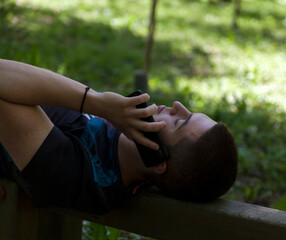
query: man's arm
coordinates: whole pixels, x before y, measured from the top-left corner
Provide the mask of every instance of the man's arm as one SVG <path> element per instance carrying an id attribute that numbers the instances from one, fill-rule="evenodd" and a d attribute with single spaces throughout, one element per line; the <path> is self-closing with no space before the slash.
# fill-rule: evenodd
<path id="1" fill-rule="evenodd" d="M 32 106 L 41 105 L 51 105 L 58 106 L 73 110 L 79 110 L 80 108 L 86 86 L 80 83 L 68 78 L 45 69 L 40 68 L 26 64 L 7 60 L 0 60 L 0 99 L 6 102 L 15 104 Z M 84 112 L 96 115 L 107 119 L 111 122 L 128 137 L 150 148 L 156 148 L 159 146 L 143 136 L 140 131 L 160 131 L 164 126 L 164 122 L 147 123 L 139 119 L 155 114 L 156 109 L 155 104 L 144 109 L 136 109 L 136 105 L 148 101 L 150 97 L 146 93 L 136 97 L 129 98 L 110 92 L 99 93 L 91 89 L 87 94 L 86 100 L 83 108 Z"/>

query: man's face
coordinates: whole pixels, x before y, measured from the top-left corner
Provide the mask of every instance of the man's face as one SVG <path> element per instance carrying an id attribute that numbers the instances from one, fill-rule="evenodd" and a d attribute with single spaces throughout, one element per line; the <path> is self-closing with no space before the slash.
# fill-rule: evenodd
<path id="1" fill-rule="evenodd" d="M 157 113 L 153 115 L 155 121 L 165 121 L 166 125 L 164 129 L 160 132 L 166 144 L 170 145 L 174 145 L 184 136 L 189 136 L 194 140 L 198 139 L 201 135 L 214 126 L 216 122 L 204 114 L 200 113 L 192 113 L 179 102 L 176 101 L 171 108 L 162 105 L 158 107 Z"/>

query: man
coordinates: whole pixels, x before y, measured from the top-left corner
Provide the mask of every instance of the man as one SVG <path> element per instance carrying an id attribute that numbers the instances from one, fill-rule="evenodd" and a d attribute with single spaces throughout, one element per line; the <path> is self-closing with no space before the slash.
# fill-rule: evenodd
<path id="1" fill-rule="evenodd" d="M 13 176 L 18 183 L 30 194 L 41 201 L 60 206 L 98 214 L 106 213 L 110 208 L 126 200 L 130 195 L 130 189 L 143 182 L 151 181 L 168 194 L 184 199 L 196 201 L 207 201 L 220 196 L 226 192 L 234 182 L 237 171 L 237 152 L 233 138 L 225 125 L 217 123 L 202 113 L 190 113 L 180 102 L 175 102 L 171 108 L 161 106 L 157 108 L 154 104 L 144 109 L 136 109 L 136 105 L 150 100 L 147 94 L 129 98 L 110 92 L 99 93 L 75 81 L 47 70 L 14 61 L 0 60 L 0 158 L 0 173 Z M 142 135 L 141 131 L 160 131 L 170 151 L 170 159 L 149 169 L 144 166 L 133 140 L 152 149 L 158 150 L 158 145 Z M 146 123 L 140 119 L 152 115 L 156 122 Z M 81 114 L 79 108 L 86 114 Z"/>

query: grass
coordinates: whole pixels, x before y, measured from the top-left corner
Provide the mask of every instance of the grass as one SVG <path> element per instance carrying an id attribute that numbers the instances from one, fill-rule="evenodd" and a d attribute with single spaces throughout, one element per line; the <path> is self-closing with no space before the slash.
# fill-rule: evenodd
<path id="1" fill-rule="evenodd" d="M 233 7 L 231 3 L 209 5 L 207 1 L 177 0 L 179 1 L 159 1 L 157 12 L 157 20 L 155 40 L 152 55 L 152 66 L 149 75 L 150 93 L 154 102 L 170 105 L 174 99 L 179 100 L 193 111 L 203 111 L 218 121 L 226 122 L 233 132 L 238 145 L 240 162 L 238 179 L 226 198 L 268 206 L 272 205 L 284 196 L 286 189 L 286 157 L 285 143 L 286 127 L 285 120 L 286 108 L 285 104 L 286 88 L 284 88 L 286 79 L 286 1 L 254 0 L 242 1 L 242 11 L 238 21 L 239 28 L 235 30 L 231 28 Z M 117 0 L 102 0 L 98 1 L 84 0 L 63 1 L 51 0 L 3 0 L 1 9 L 0 44 L 0 57 L 25 62 L 53 70 L 90 85 L 96 89 L 113 91 L 126 95 L 134 90 L 133 79 L 134 70 L 142 68 L 150 5 L 150 1 Z M 282 209 L 286 207 L 282 200 L 275 206 Z"/>

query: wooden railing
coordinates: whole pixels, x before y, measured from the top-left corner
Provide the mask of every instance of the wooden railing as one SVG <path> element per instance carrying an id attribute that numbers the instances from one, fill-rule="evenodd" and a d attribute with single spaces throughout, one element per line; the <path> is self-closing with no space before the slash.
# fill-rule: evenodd
<path id="1" fill-rule="evenodd" d="M 145 190 L 121 207 L 113 210 L 109 214 L 102 216 L 96 216 L 81 212 L 47 206 L 39 205 L 33 201 L 22 191 L 18 187 L 15 183 L 7 180 L 1 179 L 0 184 L 4 186 L 7 192 L 5 200 L 0 201 L 0 240 L 49 240 L 77 240 L 81 239 L 82 220 L 86 220 L 114 227 L 158 239 L 175 240 L 217 240 L 269 240 L 286 240 L 286 212 L 260 206 L 222 199 L 219 199 L 211 203 L 203 204 L 199 204 L 181 201 L 163 196 L 160 193 L 156 188 L 150 188 Z"/>

